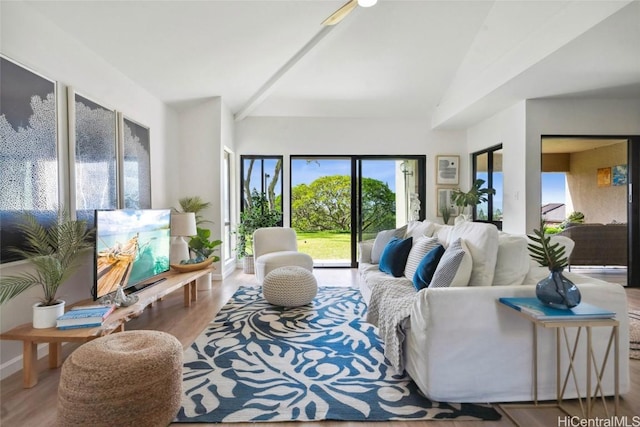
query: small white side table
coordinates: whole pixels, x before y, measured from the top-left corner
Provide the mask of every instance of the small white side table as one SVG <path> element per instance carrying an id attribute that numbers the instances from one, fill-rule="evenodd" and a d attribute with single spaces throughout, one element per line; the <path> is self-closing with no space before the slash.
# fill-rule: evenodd
<path id="1" fill-rule="evenodd" d="M 600 398 L 607 418 L 611 415 L 603 392 L 602 381 L 613 347 L 614 379 L 614 416 L 618 416 L 619 406 L 619 321 L 614 318 L 562 320 L 546 320 L 538 319 L 526 312 L 517 310 L 505 304 L 497 303 L 502 307 L 525 318 L 531 322 L 533 335 L 533 366 L 534 404 L 505 404 L 499 405 L 511 421 L 518 425 L 517 421 L 512 417 L 506 408 L 545 407 L 557 407 L 568 415 L 572 415 L 563 404 L 564 395 L 570 378 L 573 378 L 578 395 L 578 399 L 582 418 L 590 419 L 595 404 Z M 538 327 L 555 329 L 556 335 L 556 404 L 543 404 L 538 403 Z M 592 329 L 596 327 L 607 327 L 611 329 L 606 351 L 600 364 L 596 361 L 592 339 Z M 586 336 L 586 390 L 581 391 L 578 383 L 575 362 L 579 343 L 584 332 Z M 562 347 L 565 348 L 569 363 L 563 375 L 561 364 L 562 360 Z M 567 332 L 568 328 L 578 328 L 572 343 Z M 592 379 L 595 379 L 595 388 L 592 387 Z"/>

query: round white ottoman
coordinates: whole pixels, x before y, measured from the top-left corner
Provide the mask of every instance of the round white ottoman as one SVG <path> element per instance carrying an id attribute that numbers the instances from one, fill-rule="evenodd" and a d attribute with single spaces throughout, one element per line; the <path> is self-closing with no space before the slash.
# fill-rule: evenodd
<path id="1" fill-rule="evenodd" d="M 305 305 L 310 303 L 317 294 L 317 281 L 313 274 L 305 268 L 297 266 L 280 267 L 268 273 L 264 279 L 263 286 L 263 296 L 270 304 L 287 307 L 292 307 Z"/>
<path id="2" fill-rule="evenodd" d="M 171 423 L 181 406 L 183 349 L 181 343 L 173 336 L 162 331 L 136 330 L 116 333 L 95 339 L 80 346 L 63 363 L 58 390 L 57 425 L 62 426 L 165 426 Z"/>

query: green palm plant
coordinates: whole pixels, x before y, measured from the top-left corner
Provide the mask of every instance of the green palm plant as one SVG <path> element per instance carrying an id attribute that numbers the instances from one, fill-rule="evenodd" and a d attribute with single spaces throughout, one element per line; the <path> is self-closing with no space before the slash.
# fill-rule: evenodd
<path id="1" fill-rule="evenodd" d="M 76 270 L 79 266 L 78 257 L 82 251 L 94 247 L 91 238 L 94 230 L 88 230 L 86 220 L 73 220 L 67 211 L 62 210 L 57 213 L 55 221 L 47 228 L 38 222 L 36 216 L 30 213 L 25 214 L 21 223 L 16 226 L 23 233 L 26 249 L 13 248 L 13 251 L 29 261 L 34 268 L 34 272 L 26 272 L 15 275 L 0 277 L 0 304 L 6 302 L 32 287 L 41 286 L 43 293 L 41 300 L 41 305 L 46 306 L 55 305 L 57 301 L 56 295 L 59 288 Z"/>
<path id="2" fill-rule="evenodd" d="M 209 207 L 212 204 L 209 202 L 204 202 L 200 196 L 187 196 L 179 199 L 179 203 L 183 213 L 191 212 L 195 213 L 196 225 L 198 225 L 211 221 L 204 220 L 200 212 Z"/>
<path id="3" fill-rule="evenodd" d="M 541 220 L 539 229 L 534 229 L 533 234 L 528 236 L 532 242 L 527 245 L 530 253 L 531 258 L 538 262 L 540 266 L 548 267 L 550 271 L 558 271 L 564 269 L 568 264 L 568 259 L 565 253 L 565 248 L 559 243 L 551 244 L 551 236 L 544 233 L 545 227 L 544 219 Z"/>
<path id="4" fill-rule="evenodd" d="M 456 205 L 464 209 L 468 206 L 475 206 L 482 202 L 487 202 L 489 194 L 495 195 L 496 191 L 492 188 L 481 188 L 486 181 L 482 179 L 476 179 L 468 192 L 464 192 L 459 189 L 454 190 L 452 193 L 452 199 Z"/>

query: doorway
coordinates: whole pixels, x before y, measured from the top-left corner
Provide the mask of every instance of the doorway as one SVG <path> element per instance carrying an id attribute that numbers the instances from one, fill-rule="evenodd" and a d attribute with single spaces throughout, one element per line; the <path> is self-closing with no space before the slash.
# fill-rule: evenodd
<path id="1" fill-rule="evenodd" d="M 357 242 L 374 238 L 378 231 L 399 227 L 411 220 L 424 219 L 424 206 L 419 202 L 425 200 L 425 156 L 291 156 L 291 202 L 291 227 L 297 231 L 299 250 L 312 255 L 315 267 L 357 267 Z"/>
<path id="2" fill-rule="evenodd" d="M 637 234 L 639 221 L 638 212 L 639 201 L 632 184 L 637 174 L 640 147 L 638 137 L 602 136 L 543 136 L 541 142 L 542 157 L 541 162 L 541 213 L 547 224 L 547 232 L 566 235 L 574 240 L 575 247 L 570 260 L 572 270 L 607 281 L 633 286 L 638 281 L 633 279 L 639 270 L 632 254 L 637 252 L 638 239 Z M 590 227 L 589 233 L 602 233 L 600 238 L 595 241 L 584 238 L 585 227 Z M 607 249 L 604 253 L 601 247 L 589 247 L 594 245 L 606 245 Z M 583 227 L 579 229 L 568 230 L 573 227 Z"/>

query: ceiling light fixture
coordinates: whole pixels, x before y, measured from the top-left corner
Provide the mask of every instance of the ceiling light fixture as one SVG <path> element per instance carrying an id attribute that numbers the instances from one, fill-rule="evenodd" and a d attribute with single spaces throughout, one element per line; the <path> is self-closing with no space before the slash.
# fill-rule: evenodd
<path id="1" fill-rule="evenodd" d="M 377 0 L 358 0 L 358 5 L 362 7 L 369 7 L 374 6 L 377 2 Z"/>

